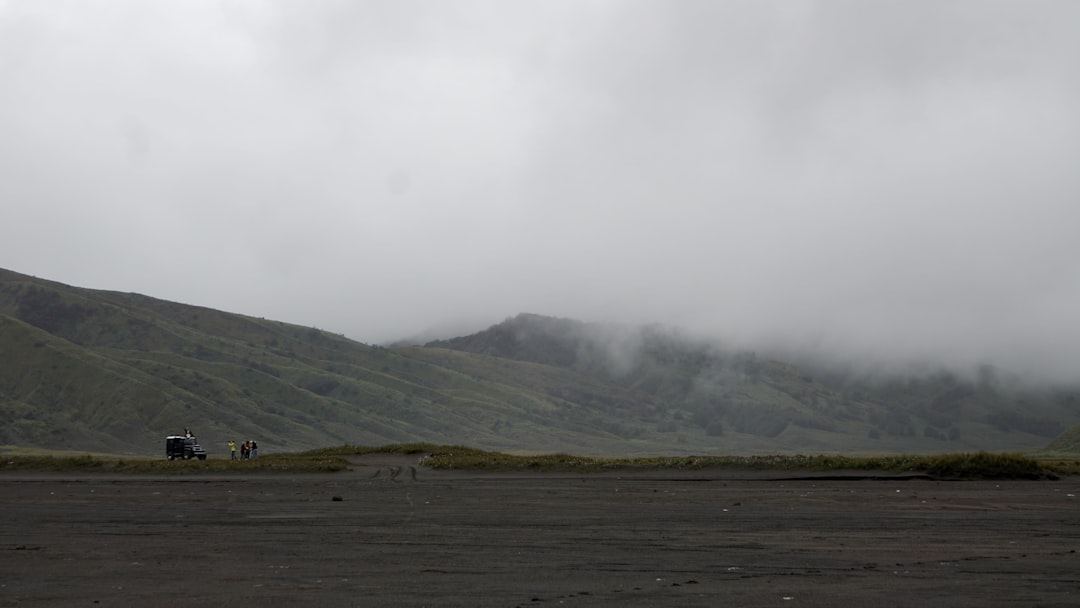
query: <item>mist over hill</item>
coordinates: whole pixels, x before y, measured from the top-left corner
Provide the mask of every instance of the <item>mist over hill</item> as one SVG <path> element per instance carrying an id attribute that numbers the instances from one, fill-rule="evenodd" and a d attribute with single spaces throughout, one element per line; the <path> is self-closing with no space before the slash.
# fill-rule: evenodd
<path id="1" fill-rule="evenodd" d="M 806 357 L 799 366 L 746 350 L 741 350 L 663 326 L 632 327 L 612 324 L 589 323 L 524 313 L 476 334 L 427 344 L 431 347 L 440 347 L 564 367 L 605 378 L 609 382 L 652 395 L 655 399 L 687 409 L 698 424 L 718 435 L 725 429 L 771 437 L 779 436 L 790 427 L 840 433 L 850 421 L 867 425 L 866 434 L 870 438 L 901 437 L 959 440 L 965 428 L 979 422 L 1005 433 L 1017 432 L 1054 438 L 1080 410 L 1077 386 L 1038 385 L 985 364 L 973 370 L 952 370 L 926 362 L 921 368 L 869 368 Z"/>
<path id="2" fill-rule="evenodd" d="M 814 369 L 700 338 L 670 327 L 597 324 L 524 313 L 478 332 L 419 346 L 379 347 L 356 342 L 323 330 L 119 292 L 79 288 L 0 269 L 0 445 L 157 455 L 163 436 L 191 426 L 211 453 L 221 453 L 227 440 L 257 439 L 264 451 L 290 450 L 348 443 L 371 445 L 407 441 L 459 443 L 485 448 L 592 453 L 716 453 L 1000 450 L 1039 447 L 1080 420 L 1080 391 L 1068 387 L 1012 385 L 991 368 L 967 377 L 944 370 L 872 379 L 822 367 Z"/>

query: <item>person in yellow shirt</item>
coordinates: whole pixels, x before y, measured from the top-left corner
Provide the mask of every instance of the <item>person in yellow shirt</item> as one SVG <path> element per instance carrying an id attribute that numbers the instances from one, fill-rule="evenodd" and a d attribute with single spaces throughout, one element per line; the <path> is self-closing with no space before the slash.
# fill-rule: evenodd
<path id="1" fill-rule="evenodd" d="M 236 444 L 234 440 L 229 440 L 228 445 L 230 452 L 231 460 L 237 460 L 237 451 L 236 453 L 237 448 Z"/>

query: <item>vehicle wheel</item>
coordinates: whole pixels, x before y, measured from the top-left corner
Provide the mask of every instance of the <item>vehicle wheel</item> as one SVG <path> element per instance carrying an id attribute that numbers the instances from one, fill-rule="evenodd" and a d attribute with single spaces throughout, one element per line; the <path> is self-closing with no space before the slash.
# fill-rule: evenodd
<path id="1" fill-rule="evenodd" d="M 175 459 L 175 456 L 171 455 L 168 455 L 167 458 L 167 460 L 171 461 Z"/>
<path id="2" fill-rule="evenodd" d="M 191 455 L 189 454 L 185 454 L 184 457 L 185 460 L 187 460 L 191 459 Z"/>
<path id="3" fill-rule="evenodd" d="M 198 458 L 200 460 L 204 460 L 206 459 L 206 455 L 199 455 Z"/>

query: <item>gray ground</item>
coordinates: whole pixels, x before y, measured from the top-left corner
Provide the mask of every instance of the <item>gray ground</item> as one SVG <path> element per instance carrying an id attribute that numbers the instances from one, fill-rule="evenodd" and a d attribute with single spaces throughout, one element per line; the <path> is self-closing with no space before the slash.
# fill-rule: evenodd
<path id="1" fill-rule="evenodd" d="M 352 471 L 334 475 L 137 477 L 133 476 L 0 474 L 0 606 L 543 606 L 1062 606 L 1080 605 L 1080 478 L 1053 481 L 955 482 L 903 479 L 778 479 L 787 473 L 677 472 L 618 472 L 578 475 L 445 473 L 417 467 L 414 459 L 375 456 L 357 461 Z"/>

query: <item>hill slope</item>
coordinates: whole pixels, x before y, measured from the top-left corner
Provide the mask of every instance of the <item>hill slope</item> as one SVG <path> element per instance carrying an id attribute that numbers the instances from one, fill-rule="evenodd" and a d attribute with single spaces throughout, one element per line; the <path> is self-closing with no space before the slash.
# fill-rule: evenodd
<path id="1" fill-rule="evenodd" d="M 1080 454 L 1080 423 L 1068 429 L 1052 441 L 1046 448 L 1049 451 Z"/>
<path id="2" fill-rule="evenodd" d="M 988 368 L 975 380 L 966 380 L 949 371 L 864 378 L 825 369 L 816 374 L 783 362 L 733 350 L 659 326 L 635 327 L 585 323 L 524 313 L 476 334 L 428 344 L 437 347 L 565 367 L 653 397 L 658 408 L 690 420 L 710 434 L 767 438 L 788 448 L 803 445 L 805 449 L 916 450 L 965 448 L 1002 449 L 1033 447 L 1056 435 L 1080 416 L 1080 390 L 1055 387 L 1032 388 L 1000 381 Z"/>
<path id="3" fill-rule="evenodd" d="M 0 270 L 0 444 L 49 448 L 158 454 L 162 437 L 190 425 L 206 447 L 219 453 L 227 439 L 257 438 L 264 450 L 297 449 L 347 443 L 375 444 L 408 441 L 462 443 L 496 449 L 572 450 L 585 452 L 680 451 L 683 439 L 667 433 L 654 442 L 645 438 L 654 408 L 652 398 L 566 369 L 437 349 L 373 347 L 319 330 L 125 293 L 83 289 Z M 684 449 L 708 449 L 708 442 L 689 441 Z"/>
<path id="4" fill-rule="evenodd" d="M 191 425 L 211 450 L 230 439 L 258 438 L 265 449 L 296 449 L 346 443 L 370 444 L 409 441 L 463 442 L 502 448 L 529 446 L 515 435 L 528 433 L 553 447 L 589 446 L 606 447 L 619 438 L 595 427 L 622 422 L 599 415 L 592 427 L 575 428 L 543 413 L 560 408 L 546 393 L 549 387 L 571 386 L 596 392 L 603 390 L 562 370 L 540 370 L 542 391 L 528 389 L 537 373 L 533 366 L 509 361 L 506 365 L 470 364 L 472 356 L 412 357 L 408 349 L 396 351 L 361 344 L 323 331 L 129 294 L 75 288 L 0 270 L 0 444 L 156 454 L 162 436 Z M 498 379 L 482 381 L 443 364 L 499 369 Z"/>
<path id="5" fill-rule="evenodd" d="M 211 453 L 222 453 L 226 440 L 256 438 L 264 451 L 291 450 L 347 443 L 374 444 L 408 441 L 462 443 L 489 449 L 561 450 L 588 453 L 732 453 L 791 451 L 936 451 L 966 449 L 1014 449 L 1045 444 L 1044 435 L 1079 421 L 1074 394 L 1026 394 L 1022 403 L 1008 392 L 942 378 L 900 386 L 825 383 L 793 366 L 743 353 L 730 353 L 660 328 L 616 328 L 524 315 L 474 335 L 422 347 L 380 348 L 315 329 L 124 293 L 77 288 L 0 269 L 0 444 L 158 455 L 162 437 L 190 425 Z"/>

